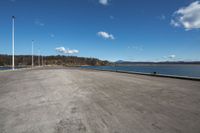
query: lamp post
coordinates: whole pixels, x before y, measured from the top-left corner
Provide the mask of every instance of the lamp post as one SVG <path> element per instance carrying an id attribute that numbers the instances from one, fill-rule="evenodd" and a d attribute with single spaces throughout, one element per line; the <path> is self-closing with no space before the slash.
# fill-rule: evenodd
<path id="1" fill-rule="evenodd" d="M 40 50 L 37 52 L 39 53 L 38 58 L 38 66 L 40 66 Z"/>
<path id="2" fill-rule="evenodd" d="M 15 44 L 14 40 L 15 38 L 14 37 L 15 33 L 14 35 L 15 31 L 15 28 L 14 30 L 15 27 L 14 28 L 15 25 L 15 16 L 12 16 L 12 70 L 16 69 L 15 68 L 15 57 L 14 56 L 15 52 L 14 47 L 15 49 L 14 42 Z"/>
<path id="3" fill-rule="evenodd" d="M 42 56 L 42 67 L 43 65 L 43 54 Z"/>
<path id="4" fill-rule="evenodd" d="M 34 67 L 34 40 L 32 40 L 32 67 Z"/>

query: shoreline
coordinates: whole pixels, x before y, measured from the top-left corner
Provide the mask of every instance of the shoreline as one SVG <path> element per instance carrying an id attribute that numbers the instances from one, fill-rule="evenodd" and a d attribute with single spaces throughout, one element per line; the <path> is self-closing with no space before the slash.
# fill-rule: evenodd
<path id="1" fill-rule="evenodd" d="M 192 77 L 183 76 L 173 75 L 158 74 L 145 73 L 141 72 L 131 72 L 125 71 L 115 70 L 117 71 L 111 70 L 104 70 L 98 69 L 84 68 L 80 68 L 82 69 L 91 70 L 102 71 L 115 72 L 119 73 L 134 74 L 148 76 L 160 77 L 165 78 L 169 78 L 180 79 L 187 80 L 200 81 L 200 78 Z"/>

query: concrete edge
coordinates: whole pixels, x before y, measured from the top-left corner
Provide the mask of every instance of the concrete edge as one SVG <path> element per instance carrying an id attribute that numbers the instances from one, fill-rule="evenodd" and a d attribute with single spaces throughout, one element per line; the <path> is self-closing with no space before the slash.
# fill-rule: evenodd
<path id="1" fill-rule="evenodd" d="M 168 75 L 160 74 L 153 74 L 149 73 L 135 72 L 122 71 L 116 70 L 118 71 L 110 70 L 106 70 L 96 69 L 86 68 L 82 68 L 80 69 L 91 70 L 102 71 L 115 72 L 119 73 L 134 74 L 140 75 L 151 76 L 158 77 L 169 78 L 180 79 L 187 80 L 200 81 L 200 78 L 191 77 L 183 76 Z"/>

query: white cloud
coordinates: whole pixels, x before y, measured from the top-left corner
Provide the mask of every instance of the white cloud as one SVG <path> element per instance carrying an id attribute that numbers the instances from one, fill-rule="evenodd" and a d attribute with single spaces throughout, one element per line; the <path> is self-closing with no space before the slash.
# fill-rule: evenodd
<path id="1" fill-rule="evenodd" d="M 33 22 L 37 25 L 40 26 L 44 26 L 46 25 L 42 22 L 40 21 L 42 20 L 37 19 Z"/>
<path id="2" fill-rule="evenodd" d="M 186 29 L 187 30 L 196 29 L 200 29 L 200 1 L 197 1 L 192 3 L 188 6 L 187 7 L 183 7 L 178 10 L 174 13 L 174 17 L 171 21 L 171 24 L 176 27 L 182 27 Z"/>
<path id="3" fill-rule="evenodd" d="M 168 58 L 172 59 L 176 58 L 176 55 L 172 54 L 171 56 L 170 54 Z"/>
<path id="4" fill-rule="evenodd" d="M 99 3 L 103 5 L 108 5 L 108 1 L 110 0 L 99 0 Z"/>
<path id="5" fill-rule="evenodd" d="M 172 19 L 171 21 L 171 25 L 175 26 L 176 27 L 180 27 L 180 23 L 179 23 Z"/>
<path id="6" fill-rule="evenodd" d="M 80 52 L 77 50 L 72 50 L 66 49 L 63 47 L 59 47 L 55 49 L 57 52 L 64 54 L 76 54 Z"/>
<path id="7" fill-rule="evenodd" d="M 97 33 L 97 35 L 105 39 L 107 39 L 114 40 L 115 38 L 113 35 L 103 31 L 101 31 Z"/>
<path id="8" fill-rule="evenodd" d="M 165 56 L 161 57 L 166 60 L 164 61 L 173 61 L 182 60 L 175 55 L 176 54 L 170 54 L 172 55 Z"/>

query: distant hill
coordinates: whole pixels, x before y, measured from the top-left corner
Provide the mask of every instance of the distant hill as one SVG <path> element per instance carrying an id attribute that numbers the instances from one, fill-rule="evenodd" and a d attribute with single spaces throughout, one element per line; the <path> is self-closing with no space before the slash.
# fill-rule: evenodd
<path id="1" fill-rule="evenodd" d="M 114 63 L 123 63 L 127 61 L 119 60 Z"/>
<path id="2" fill-rule="evenodd" d="M 39 61 L 38 56 L 34 56 L 34 64 L 37 65 L 42 64 L 42 61 L 44 65 L 57 65 L 74 66 L 78 66 L 85 65 L 98 66 L 107 65 L 111 64 L 107 61 L 103 61 L 95 58 L 75 57 L 77 56 L 64 56 L 59 55 L 55 56 L 43 56 L 43 59 L 40 55 L 40 59 Z M 32 63 L 32 56 L 28 55 L 16 55 L 15 58 L 15 65 L 18 66 L 30 66 Z M 0 55 L 0 66 L 10 66 L 12 63 L 12 56 L 10 55 Z"/>

